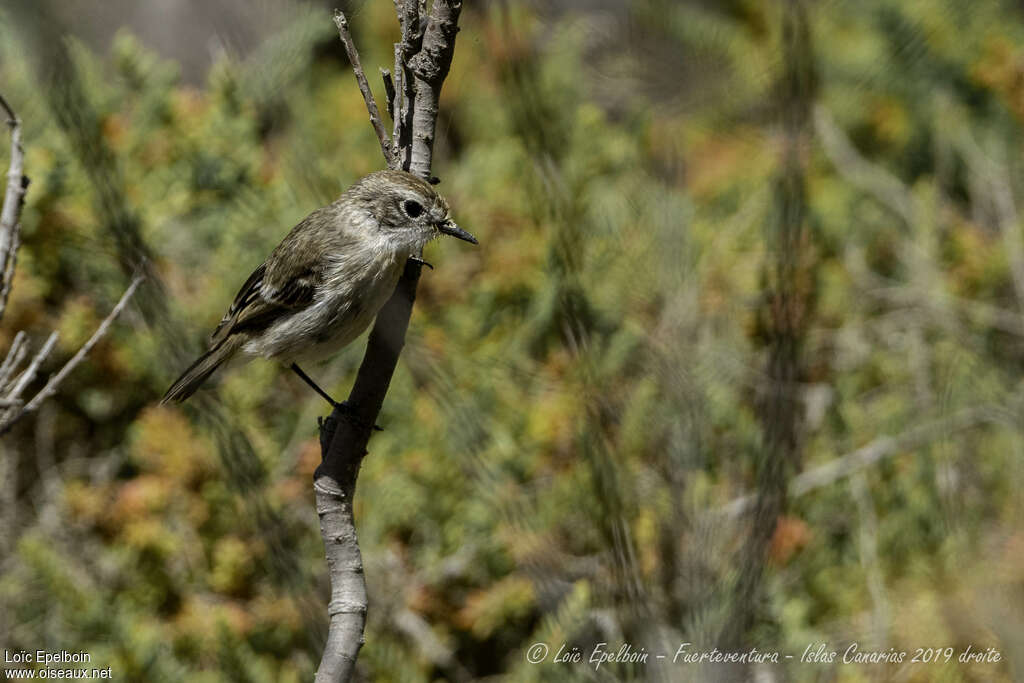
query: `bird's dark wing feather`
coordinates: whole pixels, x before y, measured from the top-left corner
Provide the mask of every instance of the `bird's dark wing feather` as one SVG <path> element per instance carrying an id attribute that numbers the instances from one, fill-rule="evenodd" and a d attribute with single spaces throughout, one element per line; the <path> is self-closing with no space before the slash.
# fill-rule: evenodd
<path id="1" fill-rule="evenodd" d="M 274 250 L 265 262 L 253 272 L 242 287 L 211 338 L 213 346 L 220 344 L 231 335 L 239 332 L 258 333 L 283 316 L 312 304 L 323 279 L 326 251 L 336 252 L 344 249 L 330 223 L 336 219 L 334 206 L 330 205 L 313 212 L 296 225 Z"/>
<path id="2" fill-rule="evenodd" d="M 321 280 L 320 271 L 311 265 L 292 270 L 292 278 L 276 282 L 272 268 L 269 273 L 266 262 L 253 272 L 239 291 L 234 301 L 211 337 L 211 344 L 217 346 L 231 334 L 244 331 L 255 332 L 266 328 L 281 316 L 311 304 Z"/>

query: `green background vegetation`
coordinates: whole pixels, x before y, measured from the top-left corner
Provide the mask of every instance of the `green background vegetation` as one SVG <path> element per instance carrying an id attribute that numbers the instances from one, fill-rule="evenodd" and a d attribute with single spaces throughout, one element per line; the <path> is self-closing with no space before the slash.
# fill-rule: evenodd
<path id="1" fill-rule="evenodd" d="M 609 9 L 556 12 L 525 3 L 468 3 L 442 102 L 434 167 L 457 221 L 481 239 L 477 248 L 449 240 L 429 246 L 409 338 L 358 483 L 356 513 L 370 596 L 368 628 L 358 667 L 366 680 L 411 681 L 507 676 L 509 680 L 717 680 L 714 668 L 529 665 L 523 651 L 535 641 L 590 649 L 602 640 L 671 653 L 686 640 L 707 648 L 742 614 L 746 644 L 795 654 L 822 641 L 832 649 L 999 648 L 1000 664 L 809 665 L 792 662 L 768 668 L 776 680 L 1010 681 L 1024 676 L 1024 434 L 1024 251 L 1017 208 L 1024 200 L 1024 16 L 1013 2 L 839 0 L 808 5 L 806 37 L 787 35 L 782 3 L 645 0 Z M 327 10 L 297 7 L 292 22 L 244 59 L 221 53 L 198 84 L 124 31 L 102 52 L 51 34 L 29 10 L 0 15 L 0 89 L 24 120 L 28 189 L 17 275 L 0 342 L 6 349 L 17 330 L 62 335 L 50 372 L 84 341 L 120 295 L 143 256 L 159 272 L 55 398 L 3 440 L 0 507 L 0 648 L 84 650 L 122 681 L 299 681 L 312 677 L 325 633 L 327 582 L 310 481 L 319 457 L 315 419 L 326 406 L 292 375 L 266 361 L 223 372 L 214 395 L 177 409 L 156 406 L 163 390 L 200 348 L 243 280 L 294 223 L 383 162 Z M 759 556 L 747 554 L 754 531 L 719 508 L 764 488 L 779 447 L 765 402 L 779 401 L 772 359 L 791 347 L 795 445 L 783 459 L 786 478 L 892 436 L 894 447 L 870 467 L 789 497 L 773 516 Z M 352 26 L 369 74 L 390 63 L 397 30 L 390 1 L 374 0 L 355 7 Z M 361 340 L 325 366 L 306 368 L 338 397 L 347 393 L 364 346 Z M 748 563 L 757 563 L 755 599 L 737 604 Z M 779 332 L 778 291 L 798 325 Z"/>

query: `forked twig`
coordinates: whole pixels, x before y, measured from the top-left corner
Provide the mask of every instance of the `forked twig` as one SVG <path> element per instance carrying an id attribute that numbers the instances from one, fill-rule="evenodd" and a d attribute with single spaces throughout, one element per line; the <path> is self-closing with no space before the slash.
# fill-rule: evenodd
<path id="1" fill-rule="evenodd" d="M 334 22 L 337 27 L 340 38 L 344 46 L 368 111 L 370 120 L 378 138 L 385 159 L 389 160 L 389 165 L 394 156 L 388 134 L 384 127 L 379 110 L 362 67 L 357 50 L 348 28 L 348 21 L 341 10 L 334 10 Z"/>
<path id="2" fill-rule="evenodd" d="M 23 331 L 19 331 L 16 335 L 9 350 L 2 364 L 0 364 L 0 391 L 7 386 L 11 376 L 23 359 L 25 352 L 25 345 L 26 335 Z"/>
<path id="3" fill-rule="evenodd" d="M 85 358 L 102 337 L 106 334 L 113 322 L 120 314 L 144 278 L 140 276 L 136 276 L 115 306 L 90 337 L 64 365 L 58 372 L 51 376 L 42 389 L 25 405 L 5 416 L 0 424 L 0 435 L 5 434 L 20 419 L 26 414 L 37 410 L 44 401 L 54 395 L 62 382 Z M 35 370 L 51 349 L 57 338 L 57 333 L 53 332 L 40 352 L 33 361 L 33 378 Z M 9 398 L 16 398 L 21 394 L 17 386 Z"/>
<path id="4" fill-rule="evenodd" d="M 16 401 L 20 400 L 21 394 L 34 379 L 42 362 L 48 357 L 53 348 L 56 343 L 58 336 L 57 332 L 51 332 L 47 339 L 39 350 L 32 359 L 24 371 L 20 374 L 10 390 L 5 397 L 12 401 Z"/>

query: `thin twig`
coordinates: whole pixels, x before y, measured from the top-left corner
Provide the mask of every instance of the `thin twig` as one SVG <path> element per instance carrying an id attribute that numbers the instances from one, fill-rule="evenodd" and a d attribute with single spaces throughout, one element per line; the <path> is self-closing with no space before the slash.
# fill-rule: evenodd
<path id="1" fill-rule="evenodd" d="M 52 332 L 26 368 L 19 376 L 10 392 L 4 397 L 10 399 L 19 399 L 21 394 L 34 379 L 41 364 L 48 356 L 56 342 L 59 334 L 55 331 Z"/>
<path id="2" fill-rule="evenodd" d="M 26 335 L 23 331 L 19 331 L 16 335 L 8 352 L 0 368 L 0 392 L 6 387 L 11 376 L 23 359 L 24 353 L 24 344 L 26 339 Z"/>
<path id="3" fill-rule="evenodd" d="M 44 386 L 23 408 L 4 420 L 0 428 L 0 435 L 4 434 L 12 427 L 14 423 L 26 414 L 37 410 L 42 403 L 56 393 L 61 383 L 85 358 L 92 349 L 107 332 L 114 321 L 122 311 L 144 278 L 140 276 L 136 276 L 126 290 L 119 301 L 90 337 L 56 374 L 52 375 Z M 51 336 L 52 341 L 56 342 L 56 331 Z"/>
<path id="4" fill-rule="evenodd" d="M 21 143 L 21 126 L 20 121 L 5 99 L 0 94 L 0 105 L 6 113 L 8 118 L 7 123 L 11 130 L 11 151 L 7 182 L 0 218 L 0 278 L 0 318 L 2 318 L 13 279 L 16 252 L 19 244 L 20 218 L 25 193 L 29 179 L 23 175 L 23 151 Z"/>
<path id="5" fill-rule="evenodd" d="M 58 333 L 55 331 L 50 333 L 47 339 L 25 369 L 19 374 L 4 398 L 13 405 L 5 410 L 0 421 L 0 434 L 4 433 L 4 428 L 18 418 L 23 410 L 22 405 L 21 394 L 34 380 L 42 363 L 50 354 L 58 338 Z M 23 355 L 27 348 L 27 344 L 23 344 L 19 355 Z M 21 364 L 19 360 L 15 365 Z"/>
<path id="6" fill-rule="evenodd" d="M 82 347 L 75 354 L 47 383 L 26 406 L 26 413 L 37 409 L 42 402 L 54 394 L 62 381 L 79 365 L 98 342 L 107 332 L 114 321 L 120 314 L 144 279 L 144 276 L 136 276 L 115 306 Z"/>
<path id="7" fill-rule="evenodd" d="M 371 123 L 378 138 L 385 159 L 389 160 L 393 158 L 392 146 L 382 121 L 380 113 L 360 62 L 358 53 L 348 28 L 348 22 L 341 10 L 335 10 L 334 19 L 341 40 L 344 46 L 366 105 Z"/>
<path id="8" fill-rule="evenodd" d="M 4 97 L 0 93 L 0 105 L 4 110 L 8 117 L 6 123 L 10 126 L 18 125 L 19 121 L 16 115 Z"/>
<path id="9" fill-rule="evenodd" d="M 918 306 L 944 314 L 948 308 L 954 308 L 956 313 L 974 324 L 1000 330 L 1007 333 L 1024 337 L 1024 315 L 998 307 L 986 301 L 956 296 L 942 289 L 917 286 L 880 275 L 868 268 L 862 255 L 853 250 L 851 258 L 847 259 L 851 273 L 864 282 L 862 290 L 867 295 L 900 307 Z M 941 324 L 949 316 L 937 316 Z"/>
<path id="10" fill-rule="evenodd" d="M 788 485 L 788 496 L 797 497 L 831 484 L 854 473 L 862 470 L 897 452 L 918 447 L 942 435 L 972 427 L 987 419 L 992 413 L 992 406 L 981 406 L 966 409 L 945 417 L 917 425 L 896 436 L 881 437 L 847 454 L 795 476 Z M 718 508 L 711 514 L 727 518 L 735 518 L 749 509 L 755 501 L 755 495 L 744 495 Z"/>
<path id="11" fill-rule="evenodd" d="M 815 130 L 822 143 L 822 148 L 839 173 L 850 183 L 876 198 L 879 202 L 900 216 L 907 225 L 913 225 L 916 213 L 914 199 L 910 189 L 897 177 L 882 167 L 867 160 L 860 154 L 838 126 L 826 108 L 819 105 L 814 108 L 813 117 Z"/>

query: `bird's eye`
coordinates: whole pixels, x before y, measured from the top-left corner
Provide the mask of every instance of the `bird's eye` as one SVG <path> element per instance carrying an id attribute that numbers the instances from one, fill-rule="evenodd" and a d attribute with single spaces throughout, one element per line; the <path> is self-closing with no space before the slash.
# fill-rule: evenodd
<path id="1" fill-rule="evenodd" d="M 406 214 L 411 218 L 416 218 L 422 214 L 423 208 L 421 204 L 412 200 L 408 200 L 404 202 L 403 207 Z"/>

